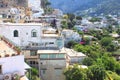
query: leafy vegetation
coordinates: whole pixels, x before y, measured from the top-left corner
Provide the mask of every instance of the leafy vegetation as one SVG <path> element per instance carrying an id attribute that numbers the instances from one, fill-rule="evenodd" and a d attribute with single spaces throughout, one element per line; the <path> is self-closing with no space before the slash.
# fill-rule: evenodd
<path id="1" fill-rule="evenodd" d="M 88 31 L 87 35 L 91 35 L 94 36 L 94 39 L 91 40 L 87 39 L 84 38 L 84 35 L 86 35 L 86 33 L 82 33 L 83 36 L 83 40 L 88 44 L 83 44 L 77 43 L 73 41 L 70 41 L 68 47 L 72 48 L 77 51 L 80 52 L 82 52 L 88 56 L 83 60 L 82 64 L 88 66 L 88 69 L 84 69 L 80 67 L 78 67 L 79 65 L 80 64 L 76 65 L 72 66 L 74 67 L 70 67 L 65 70 L 64 75 L 66 76 L 66 80 L 119 80 L 120 78 L 120 65 L 118 61 L 112 56 L 114 52 L 118 51 L 119 49 L 118 45 L 112 42 L 115 40 L 119 40 L 119 37 L 118 39 L 114 38 L 108 34 L 112 33 L 106 28 L 104 28 L 100 30 L 102 30 L 102 32 L 98 30 L 90 30 Z M 116 31 L 115 34 L 117 31 L 116 29 Z M 111 29 L 110 27 L 109 29 Z M 112 30 L 113 32 L 113 29 Z M 81 32 L 80 33 L 81 35 Z M 114 75 L 116 76 L 113 76 Z"/>
<path id="2" fill-rule="evenodd" d="M 31 76 L 32 74 L 31 80 L 40 80 L 40 78 L 38 76 L 39 73 L 37 69 L 36 68 L 32 68 L 31 71 Z"/>
<path id="3" fill-rule="evenodd" d="M 100 22 L 102 20 L 99 18 L 94 17 L 88 21 L 92 22 Z"/>
<path id="4" fill-rule="evenodd" d="M 51 3 L 50 4 L 49 0 L 41 0 L 41 3 L 43 8 L 45 12 L 45 14 L 51 14 L 53 10 L 54 9 L 50 7 Z"/>
<path id="5" fill-rule="evenodd" d="M 87 80 L 86 71 L 83 69 L 79 67 L 81 66 L 77 65 L 75 65 L 68 67 L 64 72 L 65 77 L 66 75 L 66 80 Z"/>

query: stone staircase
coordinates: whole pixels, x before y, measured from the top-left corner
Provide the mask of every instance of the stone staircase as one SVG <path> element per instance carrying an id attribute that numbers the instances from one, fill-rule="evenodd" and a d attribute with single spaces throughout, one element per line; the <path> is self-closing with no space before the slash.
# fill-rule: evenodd
<path id="1" fill-rule="evenodd" d="M 20 49 L 21 48 L 17 47 L 17 45 L 5 37 L 3 36 L 1 36 L 0 39 L 4 42 L 9 46 L 9 48 L 13 49 L 19 56 L 21 51 Z"/>

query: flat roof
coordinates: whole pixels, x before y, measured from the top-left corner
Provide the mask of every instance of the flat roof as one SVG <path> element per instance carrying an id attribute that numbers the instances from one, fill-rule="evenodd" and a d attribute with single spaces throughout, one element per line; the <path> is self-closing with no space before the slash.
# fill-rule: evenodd
<path id="1" fill-rule="evenodd" d="M 74 30 L 67 29 L 63 29 L 63 32 L 69 31 L 74 32 Z"/>
<path id="2" fill-rule="evenodd" d="M 32 25 L 37 26 L 43 26 L 43 24 L 41 23 L 0 23 L 0 25 L 4 25 L 15 26 L 34 26 Z"/>
<path id="3" fill-rule="evenodd" d="M 39 54 L 43 54 L 47 53 L 52 54 L 61 53 L 65 54 L 65 51 L 59 50 L 38 50 L 37 54 L 38 53 Z"/>
<path id="4" fill-rule="evenodd" d="M 66 48 L 65 47 L 65 51 L 66 51 L 68 56 L 71 57 L 85 57 L 86 55 L 81 52 L 78 52 L 72 49 Z"/>
<path id="5" fill-rule="evenodd" d="M 42 34 L 42 37 L 60 37 L 60 35 L 58 34 Z"/>
<path id="6" fill-rule="evenodd" d="M 81 52 L 77 52 L 72 49 L 67 48 L 63 48 L 59 50 L 38 50 L 38 52 L 36 53 L 41 54 L 49 53 L 50 54 L 63 53 L 67 54 L 69 57 L 85 57 L 86 55 Z"/>
<path id="7" fill-rule="evenodd" d="M 83 65 L 78 65 L 79 68 L 83 68 L 84 69 L 89 68 L 87 66 Z M 73 65 L 69 65 L 72 67 L 73 67 Z"/>

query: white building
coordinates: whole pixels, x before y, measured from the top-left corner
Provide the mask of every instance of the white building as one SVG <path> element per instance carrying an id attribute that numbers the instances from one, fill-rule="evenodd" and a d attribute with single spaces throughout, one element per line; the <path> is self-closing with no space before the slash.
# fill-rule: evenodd
<path id="1" fill-rule="evenodd" d="M 33 8 L 41 8 L 41 0 L 33 0 L 35 1 L 31 0 L 28 0 L 28 7 Z"/>
<path id="2" fill-rule="evenodd" d="M 22 9 L 15 7 L 11 7 L 13 8 L 9 8 L 8 12 L 6 14 L 8 19 L 13 19 L 13 22 L 17 23 L 22 19 L 25 17 L 25 13 L 24 9 Z"/>
<path id="3" fill-rule="evenodd" d="M 76 32 L 72 30 L 68 30 L 66 29 L 62 31 L 62 35 L 64 36 L 65 42 L 66 43 L 72 40 L 75 41 L 80 42 L 82 37 Z"/>
<path id="4" fill-rule="evenodd" d="M 10 23 L 3 23 L 2 25 L 1 23 L 0 30 L 0 34 L 6 38 L 10 41 L 13 42 L 14 45 L 22 47 L 57 47 L 59 42 L 62 41 L 63 46 L 62 47 L 64 46 L 64 41 L 63 41 L 61 36 L 57 30 L 55 29 L 50 28 L 52 27 L 46 27 L 41 24 L 37 23 L 39 24 L 32 23 L 28 23 L 20 24 L 22 23 L 17 24 L 19 23 L 14 24 Z"/>
<path id="5" fill-rule="evenodd" d="M 80 25 L 76 25 L 73 27 L 79 31 L 87 31 L 87 28 L 84 26 Z"/>
<path id="6" fill-rule="evenodd" d="M 5 79 L 8 75 L 9 76 L 9 80 L 12 80 L 12 77 L 14 77 L 16 73 L 17 74 L 20 76 L 24 76 L 25 74 L 24 69 L 25 71 L 24 62 L 24 56 L 14 56 L 12 57 L 8 57 L 0 58 L 0 80 L 4 80 L 2 79 L 7 80 Z"/>
<path id="7" fill-rule="evenodd" d="M 82 63 L 83 59 L 87 56 L 81 52 L 76 52 L 75 50 L 67 48 L 63 49 L 66 51 L 67 55 L 68 56 L 70 61 L 69 64 L 72 65 L 76 63 L 77 64 L 78 63 Z"/>
<path id="8" fill-rule="evenodd" d="M 32 24 L 34 23 L 30 24 L 16 24 L 8 23 L 4 24 L 5 23 L 1 24 L 0 29 L 0 34 L 5 37 L 11 41 L 17 46 L 28 46 L 32 43 L 40 43 L 41 41 L 42 30 L 41 29 L 42 25 L 40 24 Z"/>
<path id="9" fill-rule="evenodd" d="M 9 23 L 3 23 L 2 25 L 1 23 L 0 30 L 0 35 L 2 36 L 16 46 L 22 47 L 20 48 L 24 51 L 21 53 L 25 55 L 25 58 L 30 65 L 33 66 L 38 67 L 37 65 L 39 64 L 33 64 L 31 63 L 35 63 L 33 62 L 38 63 L 37 58 L 38 60 L 37 54 L 37 50 L 46 49 L 51 49 L 49 48 L 53 49 L 58 48 L 56 49 L 60 48 L 59 49 L 63 47 L 64 47 L 64 41 L 61 36 L 57 30 L 47 26 L 47 25 L 44 24 L 44 27 L 42 24 L 34 23 L 30 24 L 32 23 L 23 23 L 25 24 L 18 23 L 20 24 L 16 23 L 15 24 Z"/>
<path id="10" fill-rule="evenodd" d="M 19 55 L 13 48 L 12 46 L 10 47 L 9 43 L 4 40 L 1 38 L 0 41 L 0 80 L 11 80 L 16 79 L 17 75 L 20 79 L 22 76 L 25 76 L 25 72 L 26 64 L 25 66 L 26 63 L 24 61 L 24 56 L 23 55 Z"/>
<path id="11" fill-rule="evenodd" d="M 33 13 L 32 17 L 35 18 L 37 18 L 41 16 L 44 12 L 44 11 L 41 7 L 41 0 L 28 0 L 28 7 L 30 7 L 32 9 Z"/>
<path id="12" fill-rule="evenodd" d="M 57 15 L 55 16 L 59 17 L 63 16 L 63 12 L 59 9 L 54 9 L 54 12 L 53 10 L 52 15 Z"/>

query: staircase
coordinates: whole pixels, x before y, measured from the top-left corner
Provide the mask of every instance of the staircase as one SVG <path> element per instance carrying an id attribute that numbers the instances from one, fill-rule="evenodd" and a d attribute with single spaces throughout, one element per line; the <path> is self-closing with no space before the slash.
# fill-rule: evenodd
<path id="1" fill-rule="evenodd" d="M 5 37 L 3 36 L 1 36 L 0 39 L 3 41 L 11 48 L 19 55 L 20 55 L 21 50 L 19 49 L 21 48 L 17 47 L 17 45 Z"/>

